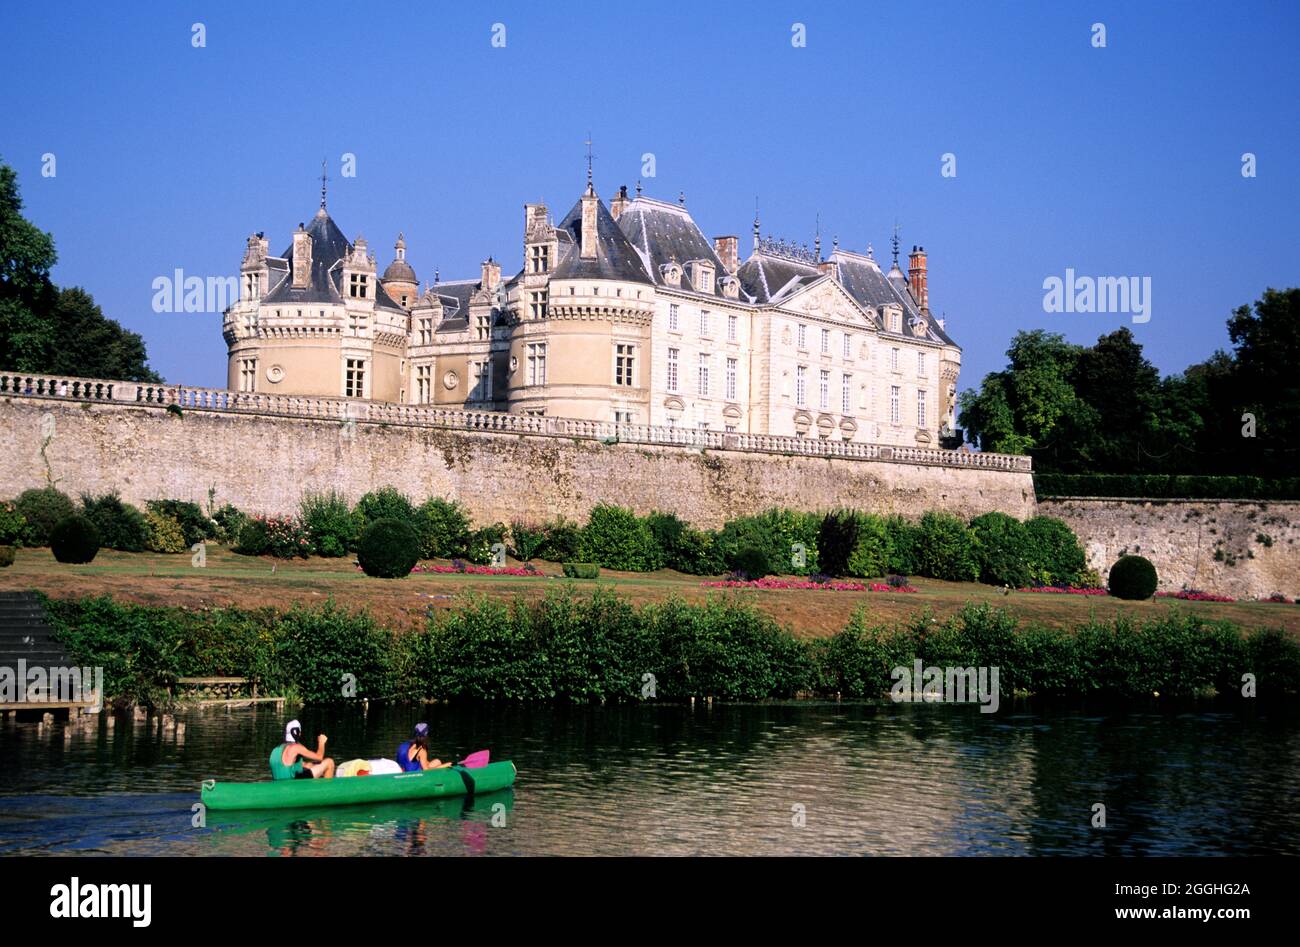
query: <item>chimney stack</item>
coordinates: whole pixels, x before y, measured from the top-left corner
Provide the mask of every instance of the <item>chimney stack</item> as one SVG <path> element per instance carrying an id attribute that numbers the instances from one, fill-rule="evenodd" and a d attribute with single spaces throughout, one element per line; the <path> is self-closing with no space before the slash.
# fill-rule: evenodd
<path id="1" fill-rule="evenodd" d="M 616 222 L 622 213 L 630 202 L 626 185 L 620 187 L 618 194 L 611 202 L 609 207 L 611 215 Z"/>
<path id="2" fill-rule="evenodd" d="M 496 290 L 500 282 L 501 270 L 501 266 L 490 257 L 488 260 L 483 262 L 482 266 L 481 289 L 490 293 Z"/>
<path id="3" fill-rule="evenodd" d="M 304 288 L 309 286 L 311 282 L 312 258 L 312 243 L 310 234 L 306 232 L 301 222 L 298 229 L 293 235 L 292 260 L 293 273 L 292 284 L 293 288 Z"/>
<path id="4" fill-rule="evenodd" d="M 590 183 L 581 200 L 581 215 L 580 258 L 586 260 L 593 260 L 597 258 L 598 234 L 597 211 L 599 199 Z"/>
<path id="5" fill-rule="evenodd" d="M 715 237 L 714 242 L 715 251 L 727 273 L 734 274 L 738 267 L 738 237 L 733 235 Z"/>
<path id="6" fill-rule="evenodd" d="M 922 246 L 914 246 L 909 257 L 909 264 L 908 279 L 911 292 L 919 308 L 923 311 L 928 311 L 927 264 L 926 252 Z"/>

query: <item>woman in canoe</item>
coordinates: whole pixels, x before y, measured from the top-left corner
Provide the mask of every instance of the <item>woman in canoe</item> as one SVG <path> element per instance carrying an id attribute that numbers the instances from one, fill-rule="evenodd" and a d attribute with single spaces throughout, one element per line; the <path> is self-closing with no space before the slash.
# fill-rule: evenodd
<path id="1" fill-rule="evenodd" d="M 315 753 L 301 742 L 301 724 L 297 719 L 286 724 L 283 742 L 271 752 L 269 761 L 273 779 L 278 780 L 309 778 L 332 778 L 335 774 L 335 764 L 333 759 L 323 756 L 328 738 L 323 734 L 319 734 Z"/>
<path id="2" fill-rule="evenodd" d="M 411 740 L 401 743 L 397 749 L 396 760 L 405 773 L 452 766 L 451 762 L 443 762 L 438 759 L 429 757 L 427 744 L 429 729 L 427 723 L 421 722 L 415 726 Z"/>

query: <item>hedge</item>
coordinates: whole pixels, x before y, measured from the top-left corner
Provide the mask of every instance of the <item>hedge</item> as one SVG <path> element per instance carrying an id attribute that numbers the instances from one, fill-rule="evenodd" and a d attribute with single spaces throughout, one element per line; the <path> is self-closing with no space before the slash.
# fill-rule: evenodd
<path id="1" fill-rule="evenodd" d="M 1300 500 L 1300 477 L 1277 478 L 1273 479 L 1247 476 L 1132 474 L 1072 474 L 1034 473 L 1034 483 L 1038 498 L 1071 496 L 1094 497 L 1281 500 Z"/>
<path id="2" fill-rule="evenodd" d="M 920 660 L 926 667 L 999 667 L 999 695 L 1004 702 L 1017 693 L 1047 696 L 1185 697 L 1211 693 L 1240 697 L 1243 674 L 1255 674 L 1260 698 L 1295 694 L 1300 686 L 1300 642 L 1273 629 L 1242 634 L 1234 625 L 1173 612 L 1150 621 L 1091 621 L 1068 630 L 1021 624 L 1010 612 L 987 605 L 972 605 L 943 623 L 925 614 L 898 626 L 869 625 L 862 609 L 834 636 L 811 640 L 797 638 L 768 614 L 732 596 L 717 596 L 703 603 L 672 601 L 638 606 L 603 590 L 584 595 L 567 586 L 539 600 L 468 598 L 454 611 L 435 610 L 421 630 L 396 635 L 362 612 L 349 612 L 330 602 L 288 610 L 184 609 L 118 603 L 107 597 L 45 601 L 57 635 L 78 663 L 103 667 L 108 695 L 149 703 L 165 701 L 167 683 L 179 676 L 239 676 L 257 679 L 260 692 L 316 702 L 395 699 L 508 700 L 587 702 L 706 697 L 746 700 L 787 698 L 803 694 L 877 699 L 890 690 L 893 669 Z"/>

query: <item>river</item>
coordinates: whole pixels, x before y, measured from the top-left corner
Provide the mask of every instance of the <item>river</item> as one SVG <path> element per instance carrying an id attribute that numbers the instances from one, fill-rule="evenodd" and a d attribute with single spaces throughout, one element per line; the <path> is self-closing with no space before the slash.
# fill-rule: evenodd
<path id="1" fill-rule="evenodd" d="M 7 723 L 0 732 L 0 854 L 257 855 L 690 854 L 1115 855 L 1300 854 L 1300 713 L 1293 707 L 1240 709 L 1215 703 L 1090 708 L 1004 704 L 997 714 L 981 714 L 975 705 L 792 702 L 575 708 L 487 705 L 472 707 L 293 708 L 310 736 L 324 728 L 335 759 L 390 755 L 418 718 L 430 721 L 435 753 L 492 748 L 494 759 L 513 759 L 519 771 L 514 789 L 474 798 L 298 811 L 206 814 L 206 825 L 192 811 L 202 779 L 267 779 L 267 755 L 279 741 L 286 713 L 274 707 L 179 712 L 183 728 L 124 716 L 75 726 Z M 1097 803 L 1105 806 L 1106 827 L 1093 827 Z"/>

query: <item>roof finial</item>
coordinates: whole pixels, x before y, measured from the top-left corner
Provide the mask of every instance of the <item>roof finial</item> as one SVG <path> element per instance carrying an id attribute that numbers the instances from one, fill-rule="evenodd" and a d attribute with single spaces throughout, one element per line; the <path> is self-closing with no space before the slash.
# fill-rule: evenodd
<path id="1" fill-rule="evenodd" d="M 587 149 L 587 177 L 588 193 L 593 193 L 593 172 L 592 165 L 593 159 L 591 134 L 589 130 L 588 138 L 585 142 Z"/>
<path id="2" fill-rule="evenodd" d="M 328 179 L 326 171 L 327 165 L 327 161 L 324 157 L 322 160 L 321 187 L 321 199 L 320 206 L 321 210 L 326 210 L 327 183 Z"/>
<path id="3" fill-rule="evenodd" d="M 685 203 L 685 199 L 684 190 L 680 190 L 679 193 L 679 205 L 684 207 Z"/>
<path id="4" fill-rule="evenodd" d="M 898 268 L 899 240 L 899 224 L 896 217 L 895 222 L 893 235 L 891 240 L 893 259 L 893 264 L 894 268 Z"/>
<path id="5" fill-rule="evenodd" d="M 636 185 L 636 194 L 639 199 L 642 192 L 642 184 L 640 179 L 638 179 Z"/>
<path id="6" fill-rule="evenodd" d="M 821 247 L 820 224 L 820 212 L 816 213 L 816 224 L 814 248 L 814 253 L 816 262 L 821 262 Z"/>
<path id="7" fill-rule="evenodd" d="M 759 210 L 759 201 L 757 195 L 755 198 L 755 215 L 753 227 L 754 243 L 754 252 L 757 253 L 761 242 Z"/>

